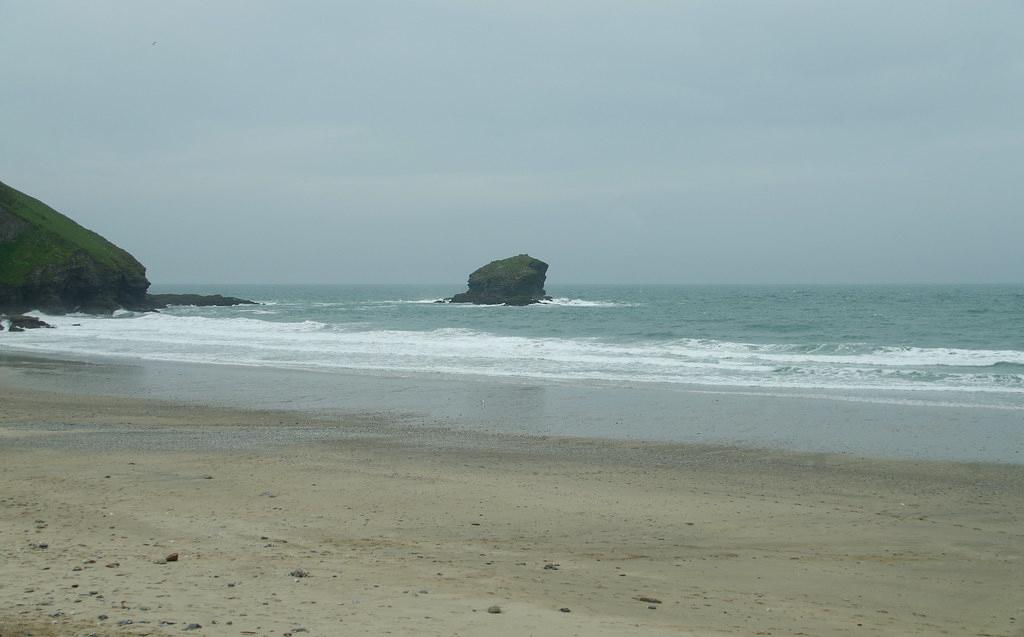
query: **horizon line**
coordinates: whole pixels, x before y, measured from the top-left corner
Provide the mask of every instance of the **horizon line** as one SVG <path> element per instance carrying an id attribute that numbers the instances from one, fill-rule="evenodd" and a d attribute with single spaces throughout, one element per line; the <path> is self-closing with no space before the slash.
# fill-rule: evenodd
<path id="1" fill-rule="evenodd" d="M 855 282 L 841 281 L 812 282 L 802 281 L 751 282 L 737 281 L 701 282 L 591 282 L 561 282 L 553 285 L 559 286 L 690 286 L 694 287 L 701 286 L 957 286 L 1024 286 L 1024 281 L 859 281 Z M 183 286 L 278 285 L 332 286 L 372 286 L 395 285 L 440 286 L 464 286 L 464 283 L 441 282 L 398 282 L 394 281 L 362 282 L 338 282 L 260 281 L 208 282 L 186 281 L 150 281 L 151 285 Z M 552 285 L 545 282 L 545 286 Z"/>

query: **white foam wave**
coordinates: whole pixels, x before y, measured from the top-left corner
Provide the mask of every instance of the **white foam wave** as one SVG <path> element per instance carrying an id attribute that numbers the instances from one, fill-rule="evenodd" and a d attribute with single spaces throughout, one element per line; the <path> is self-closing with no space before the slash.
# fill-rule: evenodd
<path id="1" fill-rule="evenodd" d="M 807 362 L 822 364 L 885 366 L 988 367 L 1002 363 L 1024 365 L 1024 351 L 1010 350 L 976 350 L 956 348 L 886 347 L 851 344 L 822 345 L 812 348 L 787 344 L 755 344 L 693 339 L 680 339 L 664 346 L 681 355 L 692 355 L 699 352 L 711 352 L 718 356 L 742 359 L 751 359 L 782 364 L 799 364 Z"/>
<path id="2" fill-rule="evenodd" d="M 826 345 L 811 347 L 685 339 L 659 343 L 647 342 L 614 343 L 595 339 L 502 336 L 460 328 L 413 331 L 369 329 L 314 321 L 280 322 L 250 317 L 221 318 L 153 313 L 118 318 L 102 318 L 77 316 L 43 317 L 59 329 L 30 331 L 0 340 L 8 350 L 113 356 L 157 360 L 315 369 L 356 369 L 527 377 L 549 379 L 583 379 L 627 382 L 786 388 L 865 389 L 1024 393 L 1024 375 L 1019 368 L 1001 369 L 996 364 L 1024 365 L 1024 352 L 941 348 L 870 347 L 863 345 Z"/>
<path id="3" fill-rule="evenodd" d="M 541 301 L 539 305 L 544 305 L 570 307 L 587 307 L 600 308 L 623 307 L 635 307 L 636 304 L 594 300 L 588 300 L 572 298 L 557 297 L 549 300 Z"/>

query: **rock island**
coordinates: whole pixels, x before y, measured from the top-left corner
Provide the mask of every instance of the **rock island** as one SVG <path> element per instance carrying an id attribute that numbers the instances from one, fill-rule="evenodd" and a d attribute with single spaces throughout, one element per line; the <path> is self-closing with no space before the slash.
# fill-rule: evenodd
<path id="1" fill-rule="evenodd" d="M 544 289 L 548 264 L 525 253 L 515 256 L 490 262 L 474 271 L 469 275 L 467 292 L 454 295 L 447 301 L 453 303 L 470 303 L 482 305 L 504 305 L 517 306 L 528 305 L 550 299 Z"/>

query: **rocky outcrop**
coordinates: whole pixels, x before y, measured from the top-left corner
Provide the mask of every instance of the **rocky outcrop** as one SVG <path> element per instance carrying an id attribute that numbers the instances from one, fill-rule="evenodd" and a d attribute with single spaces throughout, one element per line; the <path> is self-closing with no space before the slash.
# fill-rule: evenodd
<path id="1" fill-rule="evenodd" d="M 86 229 L 43 203 L 0 182 L 0 311 L 15 312 L 38 309 L 48 313 L 62 313 L 76 311 L 92 313 L 109 313 L 118 308 L 145 309 L 148 281 L 143 266 L 131 255 L 94 232 Z"/>
<path id="2" fill-rule="evenodd" d="M 22 332 L 27 329 L 52 328 L 53 326 L 33 316 L 20 315 L 4 316 L 0 315 L 0 330 L 2 330 L 4 321 L 8 323 L 10 332 Z"/>
<path id="3" fill-rule="evenodd" d="M 491 262 L 470 274 L 468 281 L 468 291 L 451 297 L 448 301 L 452 303 L 469 303 L 485 305 L 527 305 L 549 299 L 544 289 L 548 264 L 525 254 Z"/>
<path id="4" fill-rule="evenodd" d="M 226 297 L 218 294 L 210 295 L 188 294 L 148 294 L 146 298 L 149 305 L 152 309 L 162 309 L 172 306 L 230 306 L 256 304 L 252 301 L 234 297 Z"/>

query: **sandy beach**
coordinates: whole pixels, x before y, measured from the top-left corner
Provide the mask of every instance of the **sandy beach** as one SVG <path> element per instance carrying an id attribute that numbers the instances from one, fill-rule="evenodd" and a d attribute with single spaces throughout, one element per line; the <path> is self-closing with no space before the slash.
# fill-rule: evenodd
<path id="1" fill-rule="evenodd" d="M 236 410 L 130 399 L 56 394 L 7 386 L 0 417 L 0 635 L 294 635 L 387 634 L 410 635 L 643 635 L 1024 634 L 1024 466 L 869 460 L 833 455 L 642 443 L 437 432 L 423 436 L 380 421 L 320 420 L 286 412 Z M 287 431 L 321 432 L 288 444 Z"/>

